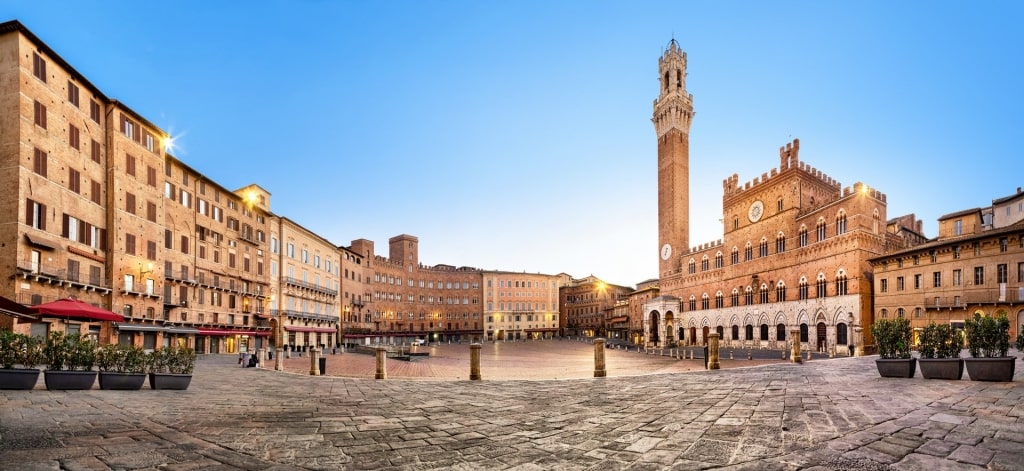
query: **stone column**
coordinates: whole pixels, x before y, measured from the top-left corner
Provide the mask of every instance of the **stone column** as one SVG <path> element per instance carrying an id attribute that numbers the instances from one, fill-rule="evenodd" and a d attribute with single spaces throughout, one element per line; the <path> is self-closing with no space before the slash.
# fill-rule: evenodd
<path id="1" fill-rule="evenodd" d="M 282 352 L 284 350 L 280 347 L 278 347 L 274 350 L 276 351 L 275 356 L 275 370 L 279 371 L 283 371 L 283 359 Z"/>
<path id="2" fill-rule="evenodd" d="M 606 370 L 604 350 L 605 348 L 605 339 L 599 338 L 594 340 L 594 354 L 595 364 L 594 377 L 606 377 L 607 373 Z"/>
<path id="3" fill-rule="evenodd" d="M 482 380 L 480 368 L 480 360 L 481 344 L 475 343 L 470 345 L 470 360 L 471 364 L 469 380 Z"/>
<path id="4" fill-rule="evenodd" d="M 802 361 L 801 357 L 800 334 L 800 329 L 795 329 L 790 331 L 790 338 L 792 339 L 792 343 L 791 362 L 796 363 L 801 363 Z"/>
<path id="5" fill-rule="evenodd" d="M 375 379 L 379 379 L 382 380 L 387 378 L 386 369 L 386 347 L 378 346 L 375 351 L 376 357 L 376 372 Z"/>
<path id="6" fill-rule="evenodd" d="M 719 335 L 717 332 L 709 334 L 709 347 L 708 370 L 715 370 L 720 369 L 719 354 Z"/>
<path id="7" fill-rule="evenodd" d="M 318 349 L 314 348 L 310 348 L 309 351 L 310 365 L 310 369 L 309 374 L 313 376 L 318 376 L 320 375 L 318 359 Z"/>

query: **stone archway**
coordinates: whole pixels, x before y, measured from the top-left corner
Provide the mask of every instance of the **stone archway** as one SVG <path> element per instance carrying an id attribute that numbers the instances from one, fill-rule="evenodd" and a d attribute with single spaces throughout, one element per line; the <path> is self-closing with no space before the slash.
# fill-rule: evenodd
<path id="1" fill-rule="evenodd" d="M 675 320 L 674 315 L 672 311 L 665 312 L 664 319 L 665 325 L 664 332 L 664 336 L 665 346 L 670 346 L 674 344 L 675 340 L 673 337 Z"/>
<path id="2" fill-rule="evenodd" d="M 703 346 L 708 344 L 708 339 L 710 328 L 708 325 L 704 325 L 702 329 L 702 342 Z"/>
<path id="3" fill-rule="evenodd" d="M 660 330 L 660 319 L 661 317 L 659 311 L 653 311 L 650 313 L 649 324 L 648 322 L 649 328 L 648 343 L 655 345 L 659 343 L 661 339 Z"/>

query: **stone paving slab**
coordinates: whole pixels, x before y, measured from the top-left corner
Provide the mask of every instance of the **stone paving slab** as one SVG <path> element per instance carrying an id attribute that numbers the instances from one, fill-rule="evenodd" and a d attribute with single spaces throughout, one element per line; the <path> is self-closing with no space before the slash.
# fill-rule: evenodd
<path id="1" fill-rule="evenodd" d="M 593 370 L 573 373 L 578 379 L 549 379 L 548 374 L 564 375 L 565 364 L 592 369 L 592 351 L 562 341 L 499 346 L 501 356 L 511 362 L 563 360 L 552 368 L 534 367 L 529 382 L 504 379 L 473 381 L 434 377 L 430 381 L 398 379 L 381 380 L 301 374 L 239 367 L 234 356 L 211 356 L 200 361 L 188 391 L 46 391 L 41 384 L 34 391 L 0 391 L 0 470 L 190 470 L 491 469 L 652 469 L 794 470 L 987 469 L 1024 470 L 1024 420 L 1017 405 L 1024 396 L 1023 366 L 1012 383 L 879 378 L 872 357 L 769 364 L 712 371 L 671 371 L 685 361 L 625 352 L 607 355 L 610 378 L 586 378 Z M 334 357 L 338 373 L 344 361 L 360 355 L 345 354 Z M 614 366 L 632 368 L 619 376 Z M 650 362 L 635 366 L 641 356 Z"/>

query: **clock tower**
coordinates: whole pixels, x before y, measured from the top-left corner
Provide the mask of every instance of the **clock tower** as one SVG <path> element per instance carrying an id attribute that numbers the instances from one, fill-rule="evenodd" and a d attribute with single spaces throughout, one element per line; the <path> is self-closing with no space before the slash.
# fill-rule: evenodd
<path id="1" fill-rule="evenodd" d="M 659 72 L 660 90 L 659 97 L 654 101 L 652 118 L 658 141 L 658 211 L 659 243 L 659 278 L 678 272 L 682 263 L 679 255 L 689 250 L 689 129 L 694 114 L 692 102 L 693 98 L 685 89 L 687 57 L 673 38 L 659 61 Z"/>

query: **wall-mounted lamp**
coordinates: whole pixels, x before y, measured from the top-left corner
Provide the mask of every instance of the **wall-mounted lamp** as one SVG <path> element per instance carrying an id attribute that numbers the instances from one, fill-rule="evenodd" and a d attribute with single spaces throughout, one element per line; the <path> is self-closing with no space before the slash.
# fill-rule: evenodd
<path id="1" fill-rule="evenodd" d="M 145 275 L 153 272 L 154 265 L 151 261 L 147 266 L 147 270 L 143 270 L 143 266 L 141 262 L 139 265 L 140 278 L 141 278 Z"/>

